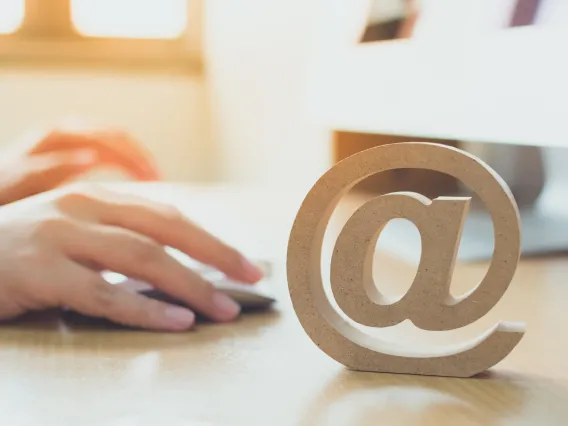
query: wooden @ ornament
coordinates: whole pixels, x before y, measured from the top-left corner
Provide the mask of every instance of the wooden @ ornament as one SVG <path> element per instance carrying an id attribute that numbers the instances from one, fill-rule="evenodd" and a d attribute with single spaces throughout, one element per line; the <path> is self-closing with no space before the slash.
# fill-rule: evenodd
<path id="1" fill-rule="evenodd" d="M 287 270 L 289 289 L 294 310 L 305 332 L 320 349 L 335 360 L 354 370 L 378 372 L 460 377 L 470 377 L 490 368 L 502 360 L 514 349 L 524 334 L 524 324 L 501 322 L 483 335 L 467 343 L 430 352 L 414 348 L 403 351 L 366 334 L 343 318 L 334 308 L 325 294 L 320 266 L 324 234 L 331 215 L 342 196 L 361 180 L 375 173 L 402 168 L 421 168 L 448 174 L 460 180 L 478 194 L 490 213 L 493 223 L 495 241 L 493 257 L 485 278 L 470 292 L 459 298 L 452 297 L 449 290 L 462 229 L 470 202 L 469 197 L 441 197 L 431 200 L 419 194 L 411 192 L 385 194 L 368 201 L 351 216 L 338 237 L 331 261 L 331 289 L 338 306 L 350 319 L 365 326 L 380 327 L 394 326 L 409 318 L 416 327 L 429 331 L 445 331 L 467 326 L 487 314 L 503 296 L 513 277 L 519 260 L 521 243 L 519 211 L 510 190 L 498 174 L 477 158 L 459 149 L 432 143 L 410 142 L 379 146 L 356 154 L 336 164 L 319 179 L 304 199 L 293 225 L 288 245 Z M 407 293 L 397 302 L 389 305 L 373 281 L 373 253 L 381 231 L 389 221 L 396 218 L 404 218 L 413 222 L 421 234 L 422 254 L 414 281 Z"/>

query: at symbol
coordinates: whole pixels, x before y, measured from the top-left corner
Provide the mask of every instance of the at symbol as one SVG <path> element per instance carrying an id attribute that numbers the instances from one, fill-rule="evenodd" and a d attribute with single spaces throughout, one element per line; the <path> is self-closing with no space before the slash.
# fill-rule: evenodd
<path id="1" fill-rule="evenodd" d="M 486 275 L 472 291 L 458 299 L 452 297 L 449 288 L 459 241 L 469 199 L 457 197 L 441 197 L 432 201 L 416 193 L 397 193 L 380 196 L 363 205 L 348 221 L 337 240 L 331 264 L 331 284 L 334 297 L 342 311 L 355 321 L 367 326 L 384 327 L 409 319 L 419 328 L 439 331 L 456 329 L 474 322 L 489 312 L 505 293 L 514 275 L 520 255 L 520 221 L 517 206 L 505 182 L 483 162 L 460 150 L 438 144 L 411 142 L 380 146 L 358 153 L 337 164 L 321 177 L 307 195 L 298 212 L 289 239 L 287 265 L 289 289 L 294 309 L 306 333 L 320 349 L 337 361 L 353 369 L 366 371 L 468 377 L 488 369 L 506 357 L 518 343 L 524 334 L 524 325 L 501 322 L 478 338 L 462 345 L 422 351 L 409 345 L 409 350 L 402 351 L 368 335 L 345 320 L 332 306 L 325 293 L 320 266 L 324 234 L 331 215 L 342 196 L 362 179 L 379 172 L 402 168 L 417 168 L 433 170 L 453 176 L 476 192 L 491 214 L 495 241 L 493 257 Z M 406 218 L 416 225 L 422 237 L 422 255 L 415 280 L 406 295 L 394 304 L 387 304 L 372 279 L 372 254 L 381 229 L 393 218 Z"/>

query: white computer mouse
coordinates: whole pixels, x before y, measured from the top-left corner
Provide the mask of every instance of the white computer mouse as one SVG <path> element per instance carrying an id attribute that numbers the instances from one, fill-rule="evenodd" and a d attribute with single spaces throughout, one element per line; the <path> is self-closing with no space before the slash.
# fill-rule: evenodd
<path id="1" fill-rule="evenodd" d="M 240 305 L 243 311 L 254 309 L 268 308 L 276 301 L 275 297 L 263 287 L 263 283 L 259 283 L 254 285 L 240 283 L 226 278 L 219 278 L 211 281 L 216 289 L 228 295 Z M 120 282 L 115 284 L 128 290 L 137 292 L 151 298 L 173 304 L 184 306 L 184 303 L 174 298 L 168 294 L 156 288 L 145 282 L 127 278 Z"/>
<path id="2" fill-rule="evenodd" d="M 227 294 L 237 302 L 243 310 L 256 309 L 271 306 L 276 300 L 274 296 L 270 291 L 268 285 L 272 272 L 271 264 L 266 261 L 259 261 L 257 262 L 263 270 L 265 274 L 264 279 L 260 282 L 253 285 L 238 282 L 230 279 L 217 270 L 206 265 L 201 264 L 194 261 L 189 261 L 178 255 L 178 259 L 184 264 L 192 269 L 208 280 L 219 290 Z M 109 283 L 120 286 L 128 290 L 138 292 L 152 298 L 175 304 L 183 305 L 183 303 L 177 300 L 146 282 L 135 280 L 113 272 L 106 271 L 101 274 Z"/>

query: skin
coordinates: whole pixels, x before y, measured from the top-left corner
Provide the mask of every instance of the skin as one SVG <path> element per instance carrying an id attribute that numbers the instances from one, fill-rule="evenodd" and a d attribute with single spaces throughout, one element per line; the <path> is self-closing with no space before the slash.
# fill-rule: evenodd
<path id="1" fill-rule="evenodd" d="M 151 181 L 161 178 L 158 169 L 142 146 L 127 133 L 115 130 L 92 128 L 76 124 L 70 124 L 53 129 L 43 130 L 27 134 L 0 153 L 0 204 L 5 204 L 44 192 L 70 182 L 89 171 L 103 167 L 118 169 L 136 181 Z"/>
<path id="2" fill-rule="evenodd" d="M 167 254 L 165 246 L 172 247 L 203 263 L 213 266 L 233 279 L 252 284 L 262 279 L 262 272 L 240 253 L 192 222 L 173 207 L 133 196 L 115 193 L 92 185 L 62 185 L 92 168 L 107 165 L 119 167 L 139 180 L 157 179 L 158 172 L 135 142 L 122 134 L 88 133 L 56 131 L 45 134 L 12 157 L 9 169 L 0 178 L 0 197 L 4 204 L 0 212 L 0 320 L 12 319 L 30 311 L 66 307 L 87 315 L 105 318 L 120 324 L 153 330 L 178 331 L 189 329 L 194 325 L 196 312 L 218 322 L 231 321 L 239 315 L 239 305 L 215 289 L 212 284 Z M 187 304 L 190 309 L 169 305 L 107 283 L 100 275 L 100 270 L 111 270 L 135 279 L 143 280 Z"/>

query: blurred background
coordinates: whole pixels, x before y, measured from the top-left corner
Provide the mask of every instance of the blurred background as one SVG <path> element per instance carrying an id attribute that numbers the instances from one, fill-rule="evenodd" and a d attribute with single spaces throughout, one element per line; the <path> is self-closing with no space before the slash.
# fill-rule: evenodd
<path id="1" fill-rule="evenodd" d="M 568 236 L 556 231 L 568 228 L 568 207 L 565 202 L 567 148 L 566 115 L 568 60 L 564 59 L 568 38 L 568 3 L 564 0 L 193 0 L 0 0 L 0 144 L 6 143 L 28 129 L 74 116 L 128 130 L 152 151 L 167 180 L 192 183 L 231 182 L 300 187 L 307 190 L 326 169 L 346 156 L 373 146 L 408 140 L 433 141 L 465 149 L 483 158 L 500 173 L 513 190 L 523 211 L 533 253 L 568 248 Z M 467 191 L 450 178 L 426 172 L 401 170 L 364 181 L 358 189 L 369 194 L 393 190 L 418 190 L 430 196 Z M 488 226 L 474 221 L 473 233 Z M 100 177 L 121 178 L 103 172 Z M 475 249 L 487 255 L 488 247 Z"/>
<path id="2" fill-rule="evenodd" d="M 304 116 L 302 109 L 303 75 L 315 19 L 326 7 L 324 2 L 293 0 L 288 1 L 158 0 L 0 0 L 0 118 L 0 141 L 8 141 L 30 127 L 53 122 L 67 116 L 80 116 L 99 123 L 123 127 L 140 139 L 154 154 L 167 179 L 176 181 L 205 182 L 222 180 L 243 181 L 313 177 L 329 164 L 330 148 L 324 133 Z M 303 165 L 290 174 L 286 168 L 297 160 Z"/>

